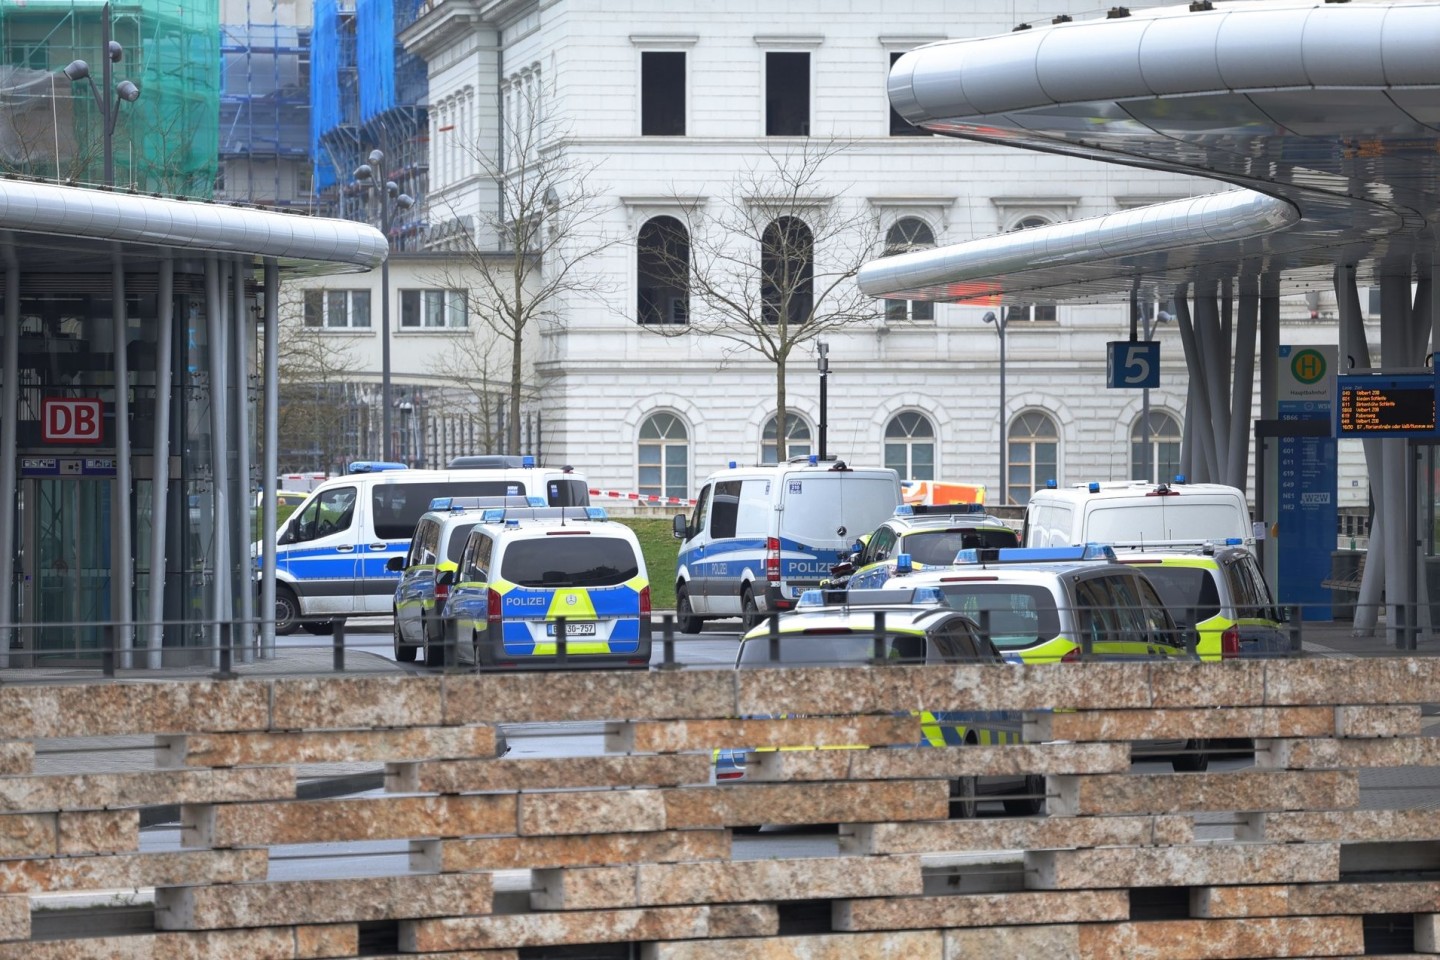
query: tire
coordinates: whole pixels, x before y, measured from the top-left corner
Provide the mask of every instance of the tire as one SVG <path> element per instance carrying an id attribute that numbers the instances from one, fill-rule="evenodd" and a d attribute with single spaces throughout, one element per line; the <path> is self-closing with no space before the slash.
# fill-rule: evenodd
<path id="1" fill-rule="evenodd" d="M 978 814 L 978 776 L 967 776 L 951 781 L 951 789 L 950 810 L 952 819 L 974 819 Z"/>
<path id="2" fill-rule="evenodd" d="M 312 635 L 319 636 L 328 636 L 333 635 L 336 621 L 332 620 L 312 620 L 301 622 L 300 626 L 302 630 Z"/>
<path id="3" fill-rule="evenodd" d="M 300 610 L 297 598 L 291 588 L 277 583 L 275 590 L 275 631 L 277 635 L 291 635 L 297 630 L 300 617 Z"/>
<path id="4" fill-rule="evenodd" d="M 698 616 L 694 615 L 688 595 L 688 587 L 684 584 L 679 584 L 676 591 L 676 628 L 680 633 L 689 634 L 695 634 L 701 632 L 704 621 Z"/>
<path id="5" fill-rule="evenodd" d="M 1025 780 L 1024 793 L 1030 796 L 1020 797 L 1008 797 L 1003 800 L 1003 805 L 1007 814 L 1018 816 L 1031 816 L 1043 813 L 1045 805 L 1046 778 L 1040 775 L 1026 775 Z"/>
<path id="6" fill-rule="evenodd" d="M 750 588 L 746 586 L 742 593 L 741 603 L 742 609 L 741 615 L 742 627 L 742 634 L 748 632 L 761 624 L 765 618 L 759 611 Z"/>
<path id="7" fill-rule="evenodd" d="M 413 663 L 417 658 L 418 646 L 404 642 L 397 612 L 395 617 L 394 630 L 394 655 L 397 662 L 406 663 Z"/>
<path id="8" fill-rule="evenodd" d="M 1208 745 L 1206 740 L 1187 740 L 1185 746 L 1185 753 L 1172 757 L 1172 769 L 1177 772 L 1203 772 L 1209 767 L 1209 755 L 1205 750 Z"/>
<path id="9" fill-rule="evenodd" d="M 449 665 L 449 649 L 444 637 L 437 643 L 431 643 L 428 632 L 423 634 L 425 653 L 425 666 L 430 667 L 445 667 Z"/>

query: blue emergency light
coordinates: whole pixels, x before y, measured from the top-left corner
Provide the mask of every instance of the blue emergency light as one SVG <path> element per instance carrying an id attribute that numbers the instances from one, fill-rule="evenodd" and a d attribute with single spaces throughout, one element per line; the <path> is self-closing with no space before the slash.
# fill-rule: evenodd
<path id="1" fill-rule="evenodd" d="M 808 458 L 808 463 L 810 466 L 814 466 L 818 465 L 818 454 L 810 454 Z"/>
<path id="2" fill-rule="evenodd" d="M 502 522 L 505 518 L 505 511 L 502 507 L 495 509 L 488 509 L 483 511 L 481 517 L 481 521 L 485 523 L 495 523 Z"/>
<path id="3" fill-rule="evenodd" d="M 906 574 L 912 572 L 913 568 L 911 554 L 902 552 L 896 555 L 896 565 L 895 572 L 898 574 Z"/>
<path id="4" fill-rule="evenodd" d="M 347 466 L 347 473 L 367 473 L 409 469 L 407 464 L 395 462 L 379 461 L 354 461 Z"/>
<path id="5" fill-rule="evenodd" d="M 1099 482 L 1095 481 L 1091 481 L 1088 485 L 1088 491 L 1091 493 L 1096 493 L 1100 492 L 1101 487 Z"/>
<path id="6" fill-rule="evenodd" d="M 1116 560 L 1116 554 L 1109 544 L 1088 543 L 1083 545 L 1054 547 L 1010 548 L 970 548 L 959 550 L 953 560 L 956 565 L 987 563 L 1062 562 L 1086 560 Z"/>
<path id="7" fill-rule="evenodd" d="M 429 505 L 429 510 L 434 511 L 443 511 L 451 508 L 453 498 L 449 497 L 437 497 L 432 499 Z"/>
<path id="8" fill-rule="evenodd" d="M 1058 484 L 1055 478 L 1050 478 L 1046 480 L 1046 489 L 1057 489 Z"/>
<path id="9" fill-rule="evenodd" d="M 535 457 L 532 455 L 524 455 L 521 459 L 522 468 L 533 468 L 536 464 Z"/>
<path id="10" fill-rule="evenodd" d="M 609 518 L 604 508 L 596 506 L 586 507 L 586 517 L 591 520 L 603 521 Z"/>
<path id="11" fill-rule="evenodd" d="M 893 515 L 897 517 L 906 517 L 915 515 L 915 510 L 911 504 L 902 503 L 896 506 Z"/>

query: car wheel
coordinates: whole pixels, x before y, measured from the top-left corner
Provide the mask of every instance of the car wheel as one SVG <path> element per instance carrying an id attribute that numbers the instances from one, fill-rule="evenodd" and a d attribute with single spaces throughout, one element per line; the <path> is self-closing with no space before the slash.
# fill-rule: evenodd
<path id="1" fill-rule="evenodd" d="M 693 634 L 701 632 L 703 621 L 699 616 L 694 615 L 688 595 L 688 587 L 681 583 L 677 586 L 676 599 L 676 607 L 677 611 L 676 628 L 680 633 Z"/>
<path id="2" fill-rule="evenodd" d="M 336 621 L 332 620 L 312 620 L 302 622 L 300 625 L 303 630 L 311 635 L 320 636 L 328 636 L 333 634 Z"/>
<path id="3" fill-rule="evenodd" d="M 427 633 L 423 634 L 425 650 L 425 666 L 430 667 L 446 667 L 449 662 L 449 654 L 448 645 L 443 638 L 437 643 L 432 643 Z"/>
<path id="4" fill-rule="evenodd" d="M 404 642 L 403 635 L 397 611 L 395 616 L 394 631 L 394 654 L 397 662 L 406 663 L 413 663 L 417 658 L 418 646 Z"/>
<path id="5" fill-rule="evenodd" d="M 294 633 L 298 627 L 300 612 L 297 598 L 290 588 L 277 584 L 275 591 L 275 631 L 277 635 L 289 635 Z"/>
<path id="6" fill-rule="evenodd" d="M 951 793 L 950 806 L 952 819 L 972 819 L 976 817 L 978 812 L 978 776 L 967 776 L 951 781 Z"/>
<path id="7" fill-rule="evenodd" d="M 742 611 L 741 615 L 742 625 L 742 632 L 747 633 L 763 622 L 764 618 L 759 611 L 750 588 L 746 587 L 742 594 Z"/>
<path id="8" fill-rule="evenodd" d="M 1175 772 L 1203 772 L 1209 767 L 1209 754 L 1205 752 L 1208 745 L 1206 740 L 1201 739 L 1186 740 L 1185 752 L 1172 758 L 1172 767 Z"/>
<path id="9" fill-rule="evenodd" d="M 1045 804 L 1046 779 L 1042 775 L 1027 775 L 1025 779 L 1024 792 L 1028 796 L 1003 799 L 1003 803 L 1006 813 L 1016 816 L 1033 816 L 1043 812 Z"/>

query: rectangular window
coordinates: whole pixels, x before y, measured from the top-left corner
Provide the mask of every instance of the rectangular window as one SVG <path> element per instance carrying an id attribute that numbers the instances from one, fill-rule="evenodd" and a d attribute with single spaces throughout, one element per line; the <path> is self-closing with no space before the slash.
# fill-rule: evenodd
<path id="1" fill-rule="evenodd" d="M 928 132 L 911 124 L 895 111 L 892 105 L 889 109 L 889 136 L 930 136 Z M 896 62 L 904 53 L 892 52 L 890 56 L 890 66 L 893 67 Z"/>
<path id="2" fill-rule="evenodd" d="M 681 52 L 643 51 L 641 55 L 641 135 L 646 136 L 684 136 L 686 132 L 686 54 Z"/>
<path id="3" fill-rule="evenodd" d="M 460 290 L 427 289 L 400 290 L 400 327 L 407 329 L 463 329 L 468 323 L 465 294 Z"/>
<path id="4" fill-rule="evenodd" d="M 810 54 L 806 52 L 766 52 L 766 136 L 808 136 L 810 124 Z"/>
<path id="5" fill-rule="evenodd" d="M 304 297 L 304 325 L 308 327 L 345 328 L 370 328 L 370 290 L 305 290 Z"/>

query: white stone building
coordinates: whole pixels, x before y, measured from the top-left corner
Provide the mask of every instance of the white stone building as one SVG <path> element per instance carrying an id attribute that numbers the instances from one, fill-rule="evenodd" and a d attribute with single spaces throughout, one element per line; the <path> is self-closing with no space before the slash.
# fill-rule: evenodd
<path id="1" fill-rule="evenodd" d="M 825 169 L 824 195 L 833 209 L 870 213 L 889 240 L 950 242 L 1223 189 L 1217 183 L 925 135 L 895 127 L 884 90 L 888 67 L 896 55 L 931 40 L 1002 32 L 1059 15 L 1104 15 L 1089 5 L 1074 3 L 808 0 L 789 4 L 652 0 L 599 4 L 567 0 L 434 0 L 401 40 L 430 65 L 429 215 L 435 248 L 453 246 L 455 232 L 493 216 L 498 191 L 473 157 L 527 122 L 522 110 L 538 90 L 547 119 L 563 121 L 567 135 L 547 148 L 595 171 L 597 231 L 611 243 L 580 266 L 606 294 L 563 298 L 556 322 L 544 325 L 533 358 L 544 460 L 574 464 L 599 488 L 681 498 L 691 497 L 707 473 L 731 461 L 754 462 L 774 456 L 775 370 L 767 360 L 710 335 L 661 336 L 638 319 L 649 283 L 639 253 L 661 217 L 681 221 L 732 200 L 736 177 L 805 138 L 852 141 Z M 1143 393 L 1105 387 L 1105 344 L 1129 337 L 1128 304 L 1039 305 L 1008 314 L 1003 372 L 996 326 L 981 321 L 994 305 L 876 305 L 875 317 L 826 334 L 830 367 L 824 412 L 813 344 L 796 351 L 787 367 L 791 454 L 816 452 L 823 415 L 827 453 L 854 463 L 886 463 L 913 477 L 985 483 L 997 501 L 1003 453 L 1009 500 L 1022 503 L 1035 484 L 1134 476 Z M 1161 386 L 1148 394 L 1162 478 L 1176 459 L 1187 386 L 1178 331 L 1162 322 L 1153 335 L 1163 343 Z M 1283 343 L 1335 343 L 1327 306 L 1287 304 Z M 397 383 L 435 372 L 424 352 L 407 348 L 394 354 Z M 698 306 L 668 296 L 650 319 L 681 320 Z"/>

